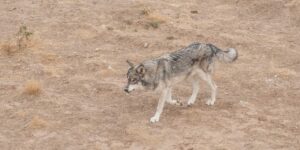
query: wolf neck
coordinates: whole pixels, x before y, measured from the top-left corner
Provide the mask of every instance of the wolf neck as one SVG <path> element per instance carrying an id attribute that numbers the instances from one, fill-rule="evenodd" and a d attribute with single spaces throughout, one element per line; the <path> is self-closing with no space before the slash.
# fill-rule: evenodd
<path id="1" fill-rule="evenodd" d="M 146 80 L 142 79 L 141 81 L 142 85 L 143 86 L 147 88 L 149 88 L 153 86 L 152 83 L 151 83 Z"/>
<path id="2" fill-rule="evenodd" d="M 155 90 L 157 88 L 158 84 L 155 79 L 157 78 L 156 73 L 157 64 L 152 62 L 153 61 L 148 61 L 145 63 L 142 64 L 146 67 L 145 68 L 146 72 L 144 76 L 143 77 L 142 79 L 141 77 L 141 82 L 143 87 L 148 90 Z"/>
<path id="3" fill-rule="evenodd" d="M 143 87 L 146 89 L 151 90 L 149 89 L 154 90 L 158 87 L 158 83 L 155 82 L 155 77 L 150 77 L 146 78 L 144 77 L 141 81 Z"/>

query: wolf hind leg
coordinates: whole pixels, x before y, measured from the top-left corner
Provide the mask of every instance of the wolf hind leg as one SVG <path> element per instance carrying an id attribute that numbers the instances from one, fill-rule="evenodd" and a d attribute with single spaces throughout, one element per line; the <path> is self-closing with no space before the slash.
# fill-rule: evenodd
<path id="1" fill-rule="evenodd" d="M 212 78 L 210 73 L 207 73 L 201 70 L 199 72 L 200 77 L 208 84 L 211 90 L 211 98 L 207 100 L 206 104 L 209 105 L 214 105 L 215 101 L 216 101 L 217 87 L 215 83 Z"/>
<path id="2" fill-rule="evenodd" d="M 181 106 L 182 104 L 180 101 L 172 99 L 172 88 L 171 87 L 168 89 L 166 102 L 173 105 L 177 105 Z"/>

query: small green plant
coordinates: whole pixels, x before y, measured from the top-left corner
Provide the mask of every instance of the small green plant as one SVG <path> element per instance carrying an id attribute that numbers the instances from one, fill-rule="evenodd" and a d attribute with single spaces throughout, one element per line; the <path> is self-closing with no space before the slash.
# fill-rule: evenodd
<path id="1" fill-rule="evenodd" d="M 155 29 L 158 28 L 160 23 L 158 22 L 149 22 L 149 25 L 153 28 Z"/>
<path id="2" fill-rule="evenodd" d="M 19 29 L 14 38 L 12 39 L 9 38 L 6 42 L 0 44 L 0 49 L 1 53 L 8 55 L 13 55 L 13 54 L 26 48 L 32 44 L 31 41 L 30 37 L 31 37 L 33 33 L 28 31 L 26 26 L 24 25 L 22 25 Z"/>
<path id="3" fill-rule="evenodd" d="M 30 36 L 34 33 L 28 31 L 26 26 L 24 25 L 22 25 L 19 29 L 19 31 L 17 33 L 17 45 L 19 50 L 21 50 L 27 47 L 27 43 L 30 39 L 29 40 Z"/>
<path id="4" fill-rule="evenodd" d="M 17 35 L 22 36 L 23 36 L 27 39 L 29 39 L 29 35 L 30 37 L 33 33 L 32 32 L 28 32 L 27 29 L 28 28 L 24 25 L 20 27 L 18 32 Z"/>

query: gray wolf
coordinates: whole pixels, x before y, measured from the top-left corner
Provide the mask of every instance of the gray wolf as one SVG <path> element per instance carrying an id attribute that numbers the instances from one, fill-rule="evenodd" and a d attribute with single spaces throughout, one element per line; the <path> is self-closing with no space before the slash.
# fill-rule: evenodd
<path id="1" fill-rule="evenodd" d="M 211 97 L 207 100 L 206 105 L 214 105 L 215 101 L 216 101 L 217 87 L 215 83 L 212 78 L 212 74 L 214 70 L 214 65 L 217 59 L 222 62 L 229 63 L 235 61 L 238 57 L 238 52 L 232 48 L 228 48 L 225 52 L 212 44 L 193 43 L 188 46 L 184 48 L 170 53 L 157 58 L 145 61 L 139 64 L 135 65 L 131 62 L 126 60 L 130 67 L 127 73 L 128 82 L 124 90 L 125 92 L 129 93 L 134 90 L 141 87 L 145 89 L 157 91 L 163 91 L 159 100 L 156 112 L 150 120 L 150 122 L 154 123 L 159 121 L 165 102 L 172 104 L 178 105 L 182 104 L 178 101 L 172 99 L 172 87 L 181 81 L 187 80 L 192 81 L 193 90 L 192 94 L 187 102 L 188 106 L 193 105 L 195 101 L 199 90 L 199 80 L 201 79 L 205 81 L 209 86 L 211 90 Z"/>

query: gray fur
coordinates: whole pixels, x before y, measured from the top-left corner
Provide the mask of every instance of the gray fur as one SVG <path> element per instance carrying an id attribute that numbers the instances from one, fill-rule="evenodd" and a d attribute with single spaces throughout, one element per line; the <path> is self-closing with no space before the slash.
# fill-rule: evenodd
<path id="1" fill-rule="evenodd" d="M 206 81 L 210 86 L 212 90 L 212 96 L 211 101 L 207 102 L 209 105 L 213 105 L 215 101 L 216 90 L 216 86 L 211 78 L 211 74 L 214 69 L 214 64 L 216 60 L 227 63 L 232 62 L 236 60 L 238 56 L 237 50 L 230 48 L 226 51 L 224 51 L 211 44 L 194 43 L 184 48 L 151 60 L 147 60 L 138 65 L 134 66 L 133 64 L 128 61 L 130 67 L 127 74 L 128 79 L 128 83 L 124 90 L 128 92 L 128 94 L 131 90 L 130 86 L 140 84 L 145 88 L 155 90 L 159 87 L 163 87 L 163 93 L 162 97 L 167 97 L 163 94 L 171 94 L 171 87 L 178 82 L 175 78 L 181 77 L 181 80 L 188 79 L 199 80 L 197 79 L 201 78 Z M 154 117 L 151 118 L 151 122 L 155 122 L 159 120 L 160 113 L 162 112 L 162 108 L 165 100 L 161 98 L 159 104 L 158 110 Z M 195 101 L 198 91 L 194 90 L 193 95 L 189 103 L 193 103 Z M 198 89 L 197 85 L 192 85 L 196 89 Z"/>

